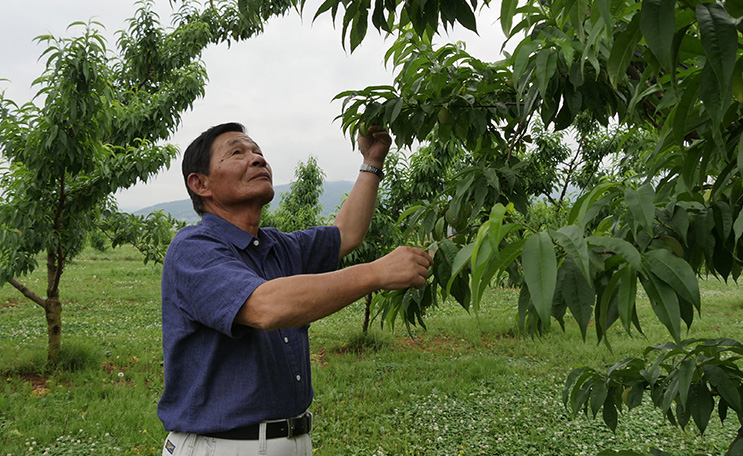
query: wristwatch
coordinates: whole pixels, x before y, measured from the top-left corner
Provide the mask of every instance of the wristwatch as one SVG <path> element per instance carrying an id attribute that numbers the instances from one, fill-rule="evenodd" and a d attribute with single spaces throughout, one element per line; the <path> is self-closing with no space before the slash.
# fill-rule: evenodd
<path id="1" fill-rule="evenodd" d="M 384 172 L 380 169 L 376 167 L 366 163 L 363 163 L 360 168 L 360 172 L 369 172 L 375 174 L 381 181 L 384 177 Z"/>

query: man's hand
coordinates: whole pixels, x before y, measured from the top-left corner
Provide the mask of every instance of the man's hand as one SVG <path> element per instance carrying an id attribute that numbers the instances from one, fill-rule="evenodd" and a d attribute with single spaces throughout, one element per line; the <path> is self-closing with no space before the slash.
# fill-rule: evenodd
<path id="1" fill-rule="evenodd" d="M 364 162 L 379 168 L 383 168 L 384 161 L 392 142 L 391 138 L 387 131 L 372 124 L 369 128 L 369 136 L 363 136 L 359 133 L 357 140 L 360 151 L 364 158 Z"/>
<path id="2" fill-rule="evenodd" d="M 429 270 L 433 263 L 431 256 L 425 251 L 421 249 L 412 247 L 400 246 L 390 253 L 372 263 L 376 270 L 382 285 L 381 288 L 389 290 L 402 289 L 410 287 L 421 288 L 425 285 Z"/>

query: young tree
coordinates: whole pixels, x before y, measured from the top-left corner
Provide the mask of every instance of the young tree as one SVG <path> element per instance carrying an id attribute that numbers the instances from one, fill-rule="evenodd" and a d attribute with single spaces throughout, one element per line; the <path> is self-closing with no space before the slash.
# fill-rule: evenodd
<path id="1" fill-rule="evenodd" d="M 215 1 L 201 11 L 192 2 L 185 2 L 175 16 L 173 29 L 161 28 L 151 1 L 144 1 L 118 40 L 119 55 L 110 54 L 95 22 L 73 24 L 84 29 L 81 35 L 69 38 L 39 37 L 40 41 L 48 43 L 46 71 L 34 82 L 40 88 L 34 102 L 18 104 L 0 95 L 0 149 L 10 168 L 0 178 L 0 283 L 8 282 L 44 310 L 48 328 L 48 360 L 53 363 L 59 359 L 62 333 L 60 283 L 66 265 L 82 247 L 88 233 L 106 211 L 115 210 L 114 193 L 146 179 L 168 164 L 178 151 L 173 145 L 160 144 L 174 132 L 183 113 L 204 93 L 207 72 L 199 58 L 207 44 L 248 38 L 261 31 L 263 14 L 240 15 L 233 4 Z M 36 268 L 39 253 L 46 257 L 47 282 L 45 293 L 40 293 L 23 284 L 23 277 Z M 285 12 L 291 5 L 287 2 L 272 2 L 271 14 Z M 144 230 L 155 241 L 167 239 L 154 230 Z"/>
<path id="2" fill-rule="evenodd" d="M 270 207 L 265 206 L 261 217 L 261 225 L 273 227 L 285 232 L 290 232 L 322 224 L 322 207 L 320 203 L 320 197 L 323 192 L 324 172 L 318 165 L 315 157 L 309 157 L 306 164 L 300 161 L 295 170 L 295 180 L 291 183 L 289 192 L 282 195 L 278 208 L 274 211 L 270 211 Z"/>

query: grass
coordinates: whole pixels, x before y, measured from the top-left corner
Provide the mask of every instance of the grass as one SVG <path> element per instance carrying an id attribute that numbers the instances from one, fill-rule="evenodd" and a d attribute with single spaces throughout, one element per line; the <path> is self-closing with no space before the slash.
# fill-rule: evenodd
<path id="1" fill-rule="evenodd" d="M 594 455 L 605 449 L 647 451 L 654 446 L 674 455 L 707 454 L 722 455 L 738 429 L 733 416 L 723 426 L 715 419 L 703 437 L 691 428 L 684 431 L 668 425 L 657 410 L 645 405 L 621 416 L 615 435 L 598 419 L 568 416 L 561 402 L 562 386 L 568 372 L 576 365 L 608 366 L 625 357 L 640 355 L 646 346 L 670 339 L 643 300 L 640 317 L 646 337 L 635 334 L 631 337 L 620 327 L 611 330 L 612 353 L 592 335 L 584 343 L 576 326 L 569 320 L 564 333 L 557 325 L 545 338 L 532 339 L 516 332 L 516 290 L 493 290 L 476 317 L 449 303 L 433 311 L 427 318 L 428 331 L 416 328 L 411 336 L 403 327 L 380 329 L 376 323 L 366 337 L 360 334 L 362 311 L 360 302 L 311 326 L 316 425 L 313 436 L 316 455 Z M 162 386 L 162 363 L 159 306 L 159 266 L 144 265 L 137 252 L 123 249 L 104 253 L 88 250 L 66 269 L 61 292 L 63 303 L 63 360 L 56 371 L 46 369 L 46 330 L 43 311 L 6 284 L 0 291 L 0 455 L 159 455 L 165 433 L 155 413 Z M 703 315 L 695 322 L 689 337 L 739 337 L 743 332 L 743 299 L 737 286 L 710 280 L 702 281 Z M 38 271 L 24 281 L 42 293 L 44 275 Z"/>

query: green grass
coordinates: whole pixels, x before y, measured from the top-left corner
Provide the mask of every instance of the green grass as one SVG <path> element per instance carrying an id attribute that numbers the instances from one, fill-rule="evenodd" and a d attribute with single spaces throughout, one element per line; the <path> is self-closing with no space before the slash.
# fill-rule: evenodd
<path id="1" fill-rule="evenodd" d="M 674 455 L 707 454 L 722 455 L 738 429 L 733 416 L 722 426 L 715 418 L 703 437 L 690 427 L 686 432 L 668 425 L 658 411 L 646 405 L 622 415 L 615 435 L 599 419 L 569 417 L 561 402 L 562 386 L 568 372 L 578 364 L 602 369 L 627 356 L 639 356 L 646 346 L 671 339 L 644 303 L 640 317 L 646 335 L 629 335 L 619 327 L 610 331 L 611 352 L 590 333 L 584 343 L 576 326 L 569 319 L 565 333 L 557 326 L 544 338 L 532 339 L 516 331 L 516 290 L 492 290 L 477 317 L 450 303 L 432 311 L 427 320 L 428 331 L 415 328 L 411 338 L 403 326 L 381 330 L 376 322 L 366 338 L 360 334 L 362 311 L 360 302 L 311 326 L 316 425 L 313 437 L 316 455 L 592 455 L 606 449 L 645 451 L 654 446 Z M 162 363 L 159 308 L 160 266 L 144 265 L 136 251 L 124 249 L 100 253 L 88 250 L 65 271 L 61 293 L 63 304 L 63 361 L 54 372 L 46 368 L 46 330 L 43 311 L 8 285 L 0 288 L 0 455 L 158 455 L 165 433 L 155 413 L 162 386 Z M 703 315 L 695 321 L 689 337 L 740 337 L 743 332 L 743 298 L 737 286 L 706 279 L 702 284 Z M 38 272 L 23 281 L 39 293 L 44 292 L 44 274 Z"/>

